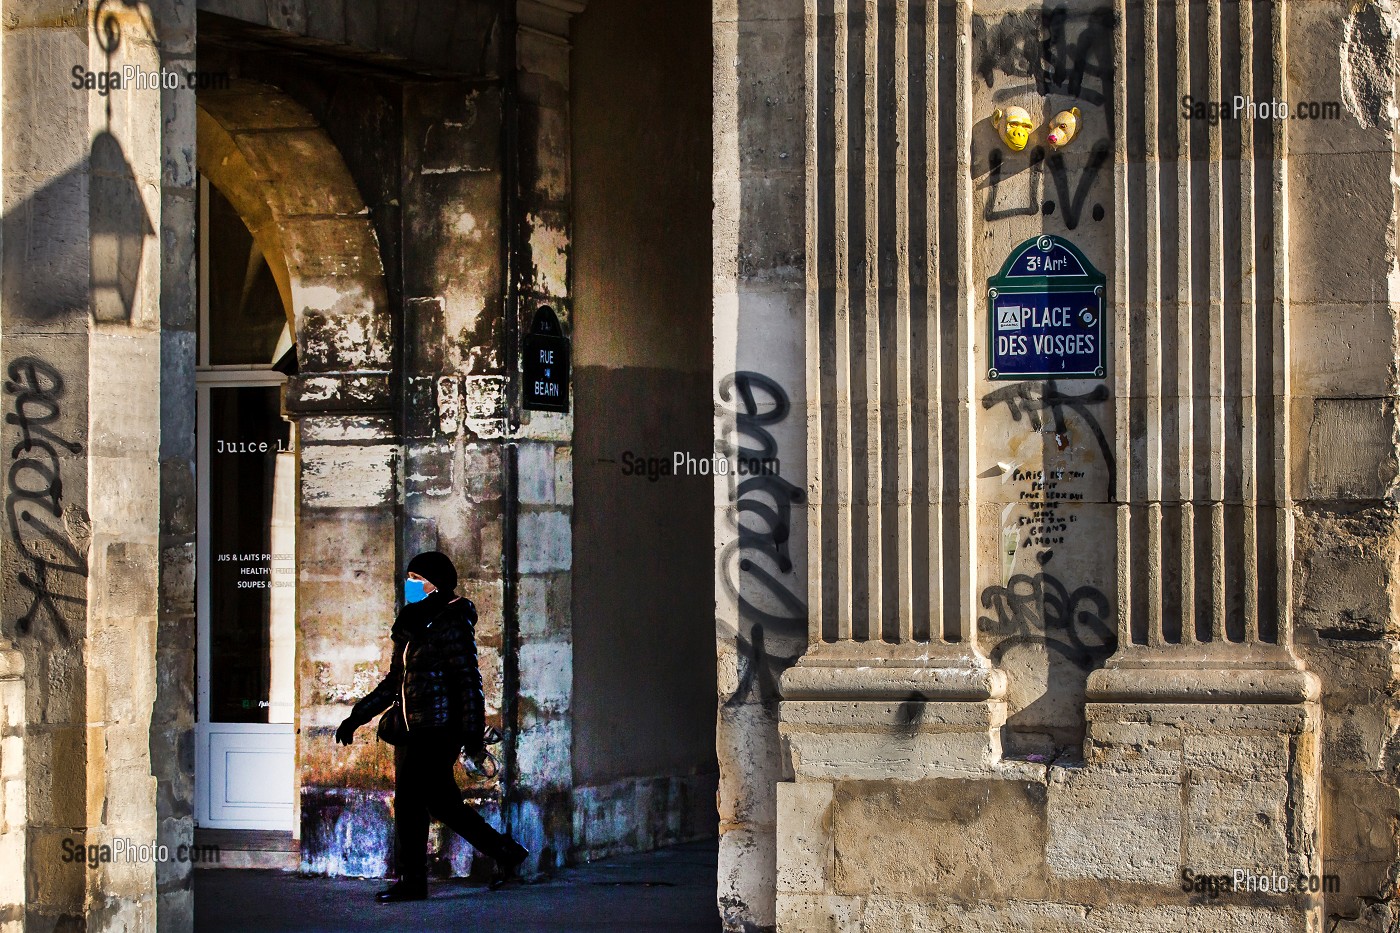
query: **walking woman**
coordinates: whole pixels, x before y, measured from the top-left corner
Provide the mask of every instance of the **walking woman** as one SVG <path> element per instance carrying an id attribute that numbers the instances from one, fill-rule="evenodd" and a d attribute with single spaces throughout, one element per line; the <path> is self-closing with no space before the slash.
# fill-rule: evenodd
<path id="1" fill-rule="evenodd" d="M 426 847 L 430 813 L 498 864 L 496 884 L 510 877 L 529 852 L 509 837 L 497 832 L 473 809 L 464 803 L 452 769 L 464 747 L 469 755 L 481 751 L 484 728 L 484 700 L 474 637 L 476 609 L 470 600 L 455 593 L 457 573 L 449 558 L 434 550 L 417 555 L 408 564 L 405 584 L 405 605 L 392 626 L 393 656 L 389 673 L 374 690 L 358 702 L 336 731 L 336 741 L 349 746 L 356 729 L 382 713 L 378 735 L 395 746 L 395 828 L 399 881 L 375 896 L 382 904 L 427 898 Z"/>

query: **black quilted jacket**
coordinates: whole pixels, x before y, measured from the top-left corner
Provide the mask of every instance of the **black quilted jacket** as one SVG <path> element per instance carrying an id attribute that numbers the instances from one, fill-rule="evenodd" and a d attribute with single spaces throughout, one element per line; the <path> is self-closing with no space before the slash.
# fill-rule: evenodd
<path id="1" fill-rule="evenodd" d="M 420 602 L 403 607 L 392 629 L 393 655 L 389 672 L 376 688 L 354 706 L 351 715 L 358 726 L 368 722 L 398 701 L 402 703 L 410 741 L 417 733 L 425 739 L 441 739 L 462 742 L 471 752 L 479 749 L 484 729 L 484 699 L 474 637 L 477 615 L 473 603 L 463 596 L 449 603 L 446 595 L 436 592 Z"/>

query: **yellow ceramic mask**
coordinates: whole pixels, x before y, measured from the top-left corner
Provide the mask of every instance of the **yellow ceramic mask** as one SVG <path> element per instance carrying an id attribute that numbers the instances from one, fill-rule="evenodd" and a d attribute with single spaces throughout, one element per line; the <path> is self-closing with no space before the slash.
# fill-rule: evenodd
<path id="1" fill-rule="evenodd" d="M 1052 147 L 1058 149 L 1068 144 L 1076 135 L 1078 130 L 1080 114 L 1079 108 L 1074 107 L 1069 110 L 1060 112 L 1053 117 L 1048 127 L 1047 140 Z"/>
<path id="2" fill-rule="evenodd" d="M 1008 147 L 1015 151 L 1022 151 L 1027 144 L 1033 125 L 1029 114 L 1023 107 L 1011 106 L 1004 110 L 996 109 L 993 115 L 993 124 Z"/>

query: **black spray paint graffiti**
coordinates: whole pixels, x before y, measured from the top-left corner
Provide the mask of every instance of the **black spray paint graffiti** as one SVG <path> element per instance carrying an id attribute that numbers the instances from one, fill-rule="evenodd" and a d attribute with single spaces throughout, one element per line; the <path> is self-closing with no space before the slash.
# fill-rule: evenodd
<path id="1" fill-rule="evenodd" d="M 11 449 L 6 504 L 10 540 L 29 567 L 17 574 L 18 583 L 30 594 L 30 604 L 15 623 L 18 633 L 27 633 L 36 619 L 45 615 L 63 638 L 69 633 L 59 603 L 85 605 L 85 597 L 57 588 L 63 574 L 70 574 L 84 580 L 88 572 L 86 555 L 74 545 L 63 528 L 61 450 L 73 455 L 82 449 L 80 444 L 59 438 L 53 427 L 62 414 L 59 400 L 65 390 L 62 375 L 48 363 L 33 357 L 22 357 L 9 364 L 4 392 L 15 396 L 14 409 L 6 414 L 6 423 L 18 427 L 21 440 Z"/>
<path id="2" fill-rule="evenodd" d="M 1070 395 L 1061 392 L 1053 379 L 1043 382 L 1021 382 L 1009 384 L 986 395 L 982 400 L 983 408 L 989 410 L 999 404 L 1005 404 L 1014 420 L 1020 421 L 1024 413 L 1034 431 L 1042 431 L 1047 422 L 1046 411 L 1058 446 L 1062 450 L 1070 444 L 1070 434 L 1066 419 L 1066 410 L 1076 412 L 1096 439 L 1106 467 L 1108 500 L 1113 501 L 1117 495 L 1116 478 L 1116 463 L 1111 446 L 1094 410 L 1090 405 L 1106 401 L 1109 397 L 1108 388 L 1101 384 L 1081 395 Z"/>
<path id="3" fill-rule="evenodd" d="M 998 640 L 988 657 L 997 664 L 1008 650 L 1022 644 L 1041 645 L 1062 655 L 1083 670 L 1092 670 L 1117 649 L 1117 634 L 1109 622 L 1110 602 L 1100 590 L 1091 586 L 1083 586 L 1071 591 L 1056 577 L 1045 572 L 1013 575 L 1006 585 L 985 588 L 980 596 L 982 607 L 993 611 L 993 616 L 979 616 L 979 637 Z"/>
<path id="4" fill-rule="evenodd" d="M 1002 81 L 993 92 L 994 100 L 1024 103 L 1025 96 L 1054 94 L 1076 98 L 1082 106 L 1103 109 L 1113 82 L 1113 13 L 1108 9 L 1072 14 L 1063 6 L 1047 10 L 1028 10 L 991 20 L 977 15 L 973 21 L 974 69 L 989 89 L 997 85 L 999 76 L 1012 79 L 1013 84 Z M 1082 220 L 1089 195 L 1112 152 L 1108 139 L 1096 139 L 1074 180 L 1062 152 L 1049 153 L 1041 146 L 1008 157 L 995 145 L 988 152 L 986 179 L 978 186 L 988 188 L 983 218 L 989 222 L 1017 216 L 1048 215 L 1060 210 L 1067 230 L 1075 230 Z M 1024 203 L 1005 204 L 1004 180 L 1026 169 L 1030 171 Z M 1093 220 L 1102 221 L 1107 215 L 1102 203 L 1095 203 L 1089 213 Z M 1047 173 L 1055 191 L 1052 199 L 1044 177 Z M 1080 119 L 1081 137 L 1087 120 L 1087 114 Z M 1074 148 L 1081 151 L 1088 143 L 1080 142 Z"/>
<path id="5" fill-rule="evenodd" d="M 998 147 L 988 153 L 989 172 L 983 185 L 989 189 L 984 211 L 984 220 L 995 221 L 1012 217 L 1054 213 L 1058 201 L 1045 198 L 1044 175 L 1048 172 L 1061 208 L 1066 228 L 1072 231 L 1079 226 L 1089 194 L 1104 166 L 1108 163 L 1111 149 L 1107 140 L 1100 139 L 1094 143 L 1087 161 L 1071 187 L 1070 174 L 1063 155 L 1056 151 L 1047 158 L 1042 147 L 1036 146 L 1028 153 L 1027 162 L 1030 172 L 1026 202 L 1009 206 L 1001 206 L 1003 179 L 1018 170 L 1009 169 L 1005 157 Z M 1091 212 L 1094 221 L 1101 221 L 1107 216 L 1102 204 L 1095 203 Z"/>
<path id="6" fill-rule="evenodd" d="M 777 699 L 778 677 L 800 657 L 807 636 L 807 611 L 804 603 L 779 578 L 794 571 L 788 546 L 792 525 L 792 505 L 805 502 L 804 490 L 778 475 L 748 476 L 734 488 L 738 536 L 723 550 L 720 560 L 722 578 L 738 605 L 742 629 L 733 633 L 739 658 L 740 673 L 738 687 L 725 705 L 736 706 L 753 695 L 764 702 Z M 786 419 L 791 407 L 787 394 L 775 380 L 754 372 L 737 372 L 723 379 L 719 388 L 721 399 L 736 402 L 735 415 L 736 444 L 722 445 L 725 455 L 762 459 L 777 458 L 779 445 L 769 429 Z"/>
<path id="7" fill-rule="evenodd" d="M 1062 6 L 1051 9 L 1031 9 L 1003 16 L 993 21 L 981 16 L 972 17 L 973 70 L 991 89 L 998 74 L 1012 78 L 1029 79 L 1030 86 L 1002 87 L 994 94 L 998 100 L 1020 96 L 1032 90 L 1038 95 L 1059 94 L 1075 97 L 1096 105 L 1104 105 L 1114 80 L 1113 44 L 1114 16 L 1110 9 L 1071 13 Z"/>

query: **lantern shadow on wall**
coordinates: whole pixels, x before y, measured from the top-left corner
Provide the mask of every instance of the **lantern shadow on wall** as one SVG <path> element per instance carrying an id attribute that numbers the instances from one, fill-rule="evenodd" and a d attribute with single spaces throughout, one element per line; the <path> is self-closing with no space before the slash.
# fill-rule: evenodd
<path id="1" fill-rule="evenodd" d="M 6 206 L 3 215 L 4 292 L 7 317 L 18 323 L 47 327 L 90 313 L 99 323 L 129 322 L 134 310 L 146 238 L 154 234 L 153 223 L 141 198 L 136 177 L 118 139 L 103 130 L 92 142 L 89 159 L 45 180 L 42 185 Z M 84 268 L 90 271 L 86 278 L 72 273 Z"/>
<path id="2" fill-rule="evenodd" d="M 132 316 L 146 240 L 154 231 L 133 172 L 118 140 L 105 130 L 95 138 L 91 149 L 89 189 L 90 271 L 93 316 L 98 323 L 126 323 Z"/>

